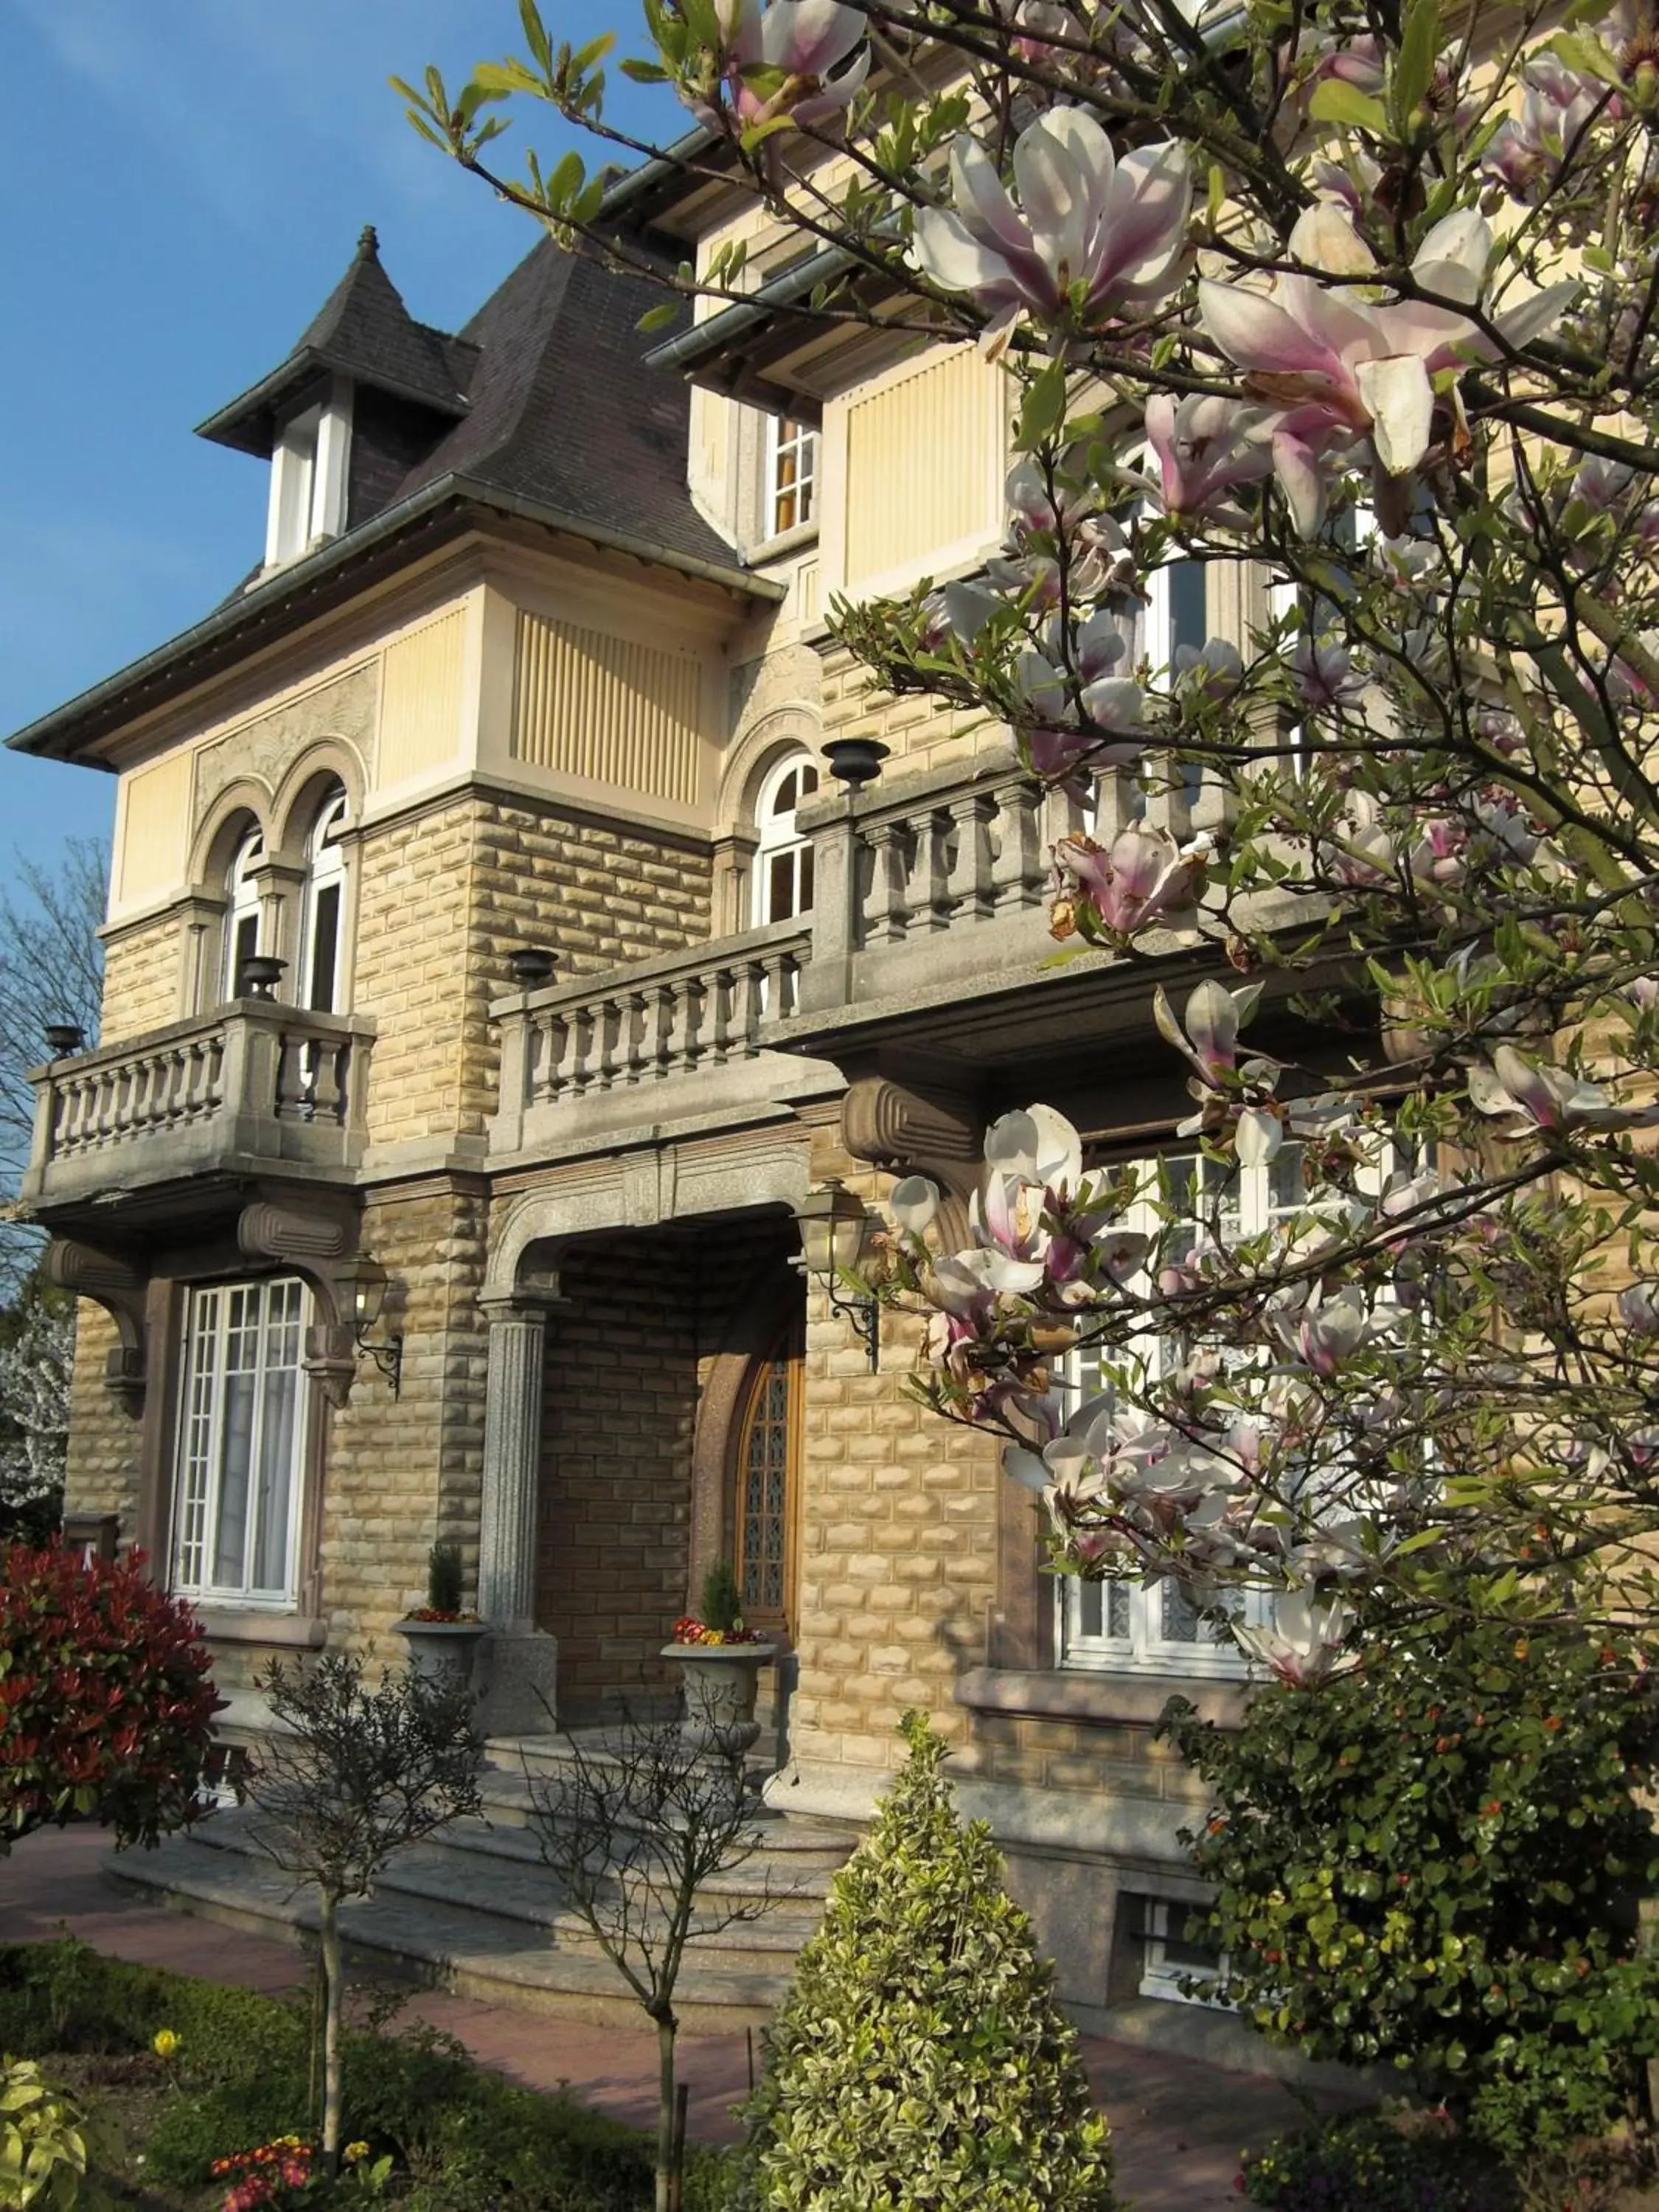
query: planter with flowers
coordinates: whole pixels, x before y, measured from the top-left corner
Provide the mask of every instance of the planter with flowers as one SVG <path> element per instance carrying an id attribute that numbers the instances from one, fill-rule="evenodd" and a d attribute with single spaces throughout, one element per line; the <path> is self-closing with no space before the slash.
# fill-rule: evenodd
<path id="1" fill-rule="evenodd" d="M 673 1641 L 664 1647 L 664 1656 L 679 1665 L 684 1677 L 685 1703 L 681 1728 L 684 1739 L 696 1749 L 736 1759 L 747 1752 L 761 1735 L 755 1712 L 760 1671 L 776 1658 L 778 1647 L 760 1632 L 744 1628 L 740 1612 L 740 1598 L 731 1567 L 722 1561 L 711 1568 L 704 1581 L 701 1615 L 686 1614 L 674 1624 Z"/>
<path id="2" fill-rule="evenodd" d="M 411 1671 L 443 1686 L 471 1686 L 477 1647 L 485 1626 L 477 1613 L 462 1609 L 463 1565 L 458 1547 L 435 1543 L 428 1554 L 428 1603 L 394 1624 L 396 1631 L 406 1639 Z"/>

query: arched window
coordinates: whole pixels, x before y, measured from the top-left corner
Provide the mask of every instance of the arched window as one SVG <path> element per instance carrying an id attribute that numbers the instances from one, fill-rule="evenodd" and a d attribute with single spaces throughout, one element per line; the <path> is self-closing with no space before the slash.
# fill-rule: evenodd
<path id="1" fill-rule="evenodd" d="M 797 831 L 795 810 L 819 788 L 818 769 L 810 755 L 802 750 L 784 755 L 766 772 L 757 799 L 755 817 L 758 840 L 753 860 L 751 921 L 756 927 L 810 912 L 813 901 L 813 855 L 811 842 Z"/>
<path id="2" fill-rule="evenodd" d="M 236 847 L 227 871 L 222 983 L 222 996 L 228 999 L 242 995 L 240 975 L 244 963 L 259 952 L 260 902 L 255 872 L 264 859 L 264 835 L 258 823 L 249 825 Z"/>
<path id="3" fill-rule="evenodd" d="M 738 1428 L 731 1519 L 732 1561 L 746 1626 L 791 1631 L 794 1616 L 794 1530 L 801 1409 L 801 1327 L 795 1322 L 767 1358 L 757 1363 L 748 1385 Z"/>
<path id="4" fill-rule="evenodd" d="M 343 787 L 337 783 L 324 795 L 307 842 L 297 998 L 307 1008 L 328 1012 L 342 1011 L 340 961 L 345 881 L 342 835 L 347 825 L 348 799 Z"/>

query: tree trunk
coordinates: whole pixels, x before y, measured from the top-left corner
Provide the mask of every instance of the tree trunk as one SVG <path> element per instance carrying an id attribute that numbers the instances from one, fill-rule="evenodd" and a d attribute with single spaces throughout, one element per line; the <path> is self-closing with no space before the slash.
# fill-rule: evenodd
<path id="1" fill-rule="evenodd" d="M 671 2212 L 675 2108 L 675 2043 L 678 2023 L 672 2013 L 658 2020 L 659 2067 L 659 2104 L 655 2182 L 655 2212 Z"/>
<path id="2" fill-rule="evenodd" d="M 341 2031 L 343 1988 L 337 1895 L 325 1889 L 321 1895 L 320 1922 L 321 1953 L 325 1984 L 324 2058 L 324 2116 L 321 2166 L 331 2177 L 337 2171 L 342 2126 Z"/>

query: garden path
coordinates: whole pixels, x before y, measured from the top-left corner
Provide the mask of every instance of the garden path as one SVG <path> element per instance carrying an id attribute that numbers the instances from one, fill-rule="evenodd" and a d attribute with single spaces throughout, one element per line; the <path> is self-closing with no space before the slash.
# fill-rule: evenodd
<path id="1" fill-rule="evenodd" d="M 1115 2130 L 1120 2189 L 1136 2212 L 1220 2212 L 1240 2203 L 1234 2186 L 1240 2150 L 1297 2123 L 1300 2112 L 1290 2092 L 1272 2078 L 1236 2073 L 1091 2036 L 1083 2042 L 1091 2081 Z M 108 1840 L 96 1829 L 38 1833 L 0 1862 L 0 1936 L 13 1942 L 48 1938 L 60 1925 L 107 1954 L 276 1994 L 299 1978 L 292 1948 L 151 1904 L 109 1880 L 101 1870 Z M 455 2034 L 482 2063 L 529 2087 L 550 2089 L 562 2082 L 593 2106 L 641 2125 L 654 2120 L 656 2053 L 653 2032 L 599 2027 L 422 1990 L 412 1993 L 405 2013 Z M 746 2087 L 745 2039 L 741 2034 L 683 2036 L 681 2073 L 690 2087 L 690 2131 L 697 2139 L 718 2142 L 734 2136 L 727 2109 Z"/>

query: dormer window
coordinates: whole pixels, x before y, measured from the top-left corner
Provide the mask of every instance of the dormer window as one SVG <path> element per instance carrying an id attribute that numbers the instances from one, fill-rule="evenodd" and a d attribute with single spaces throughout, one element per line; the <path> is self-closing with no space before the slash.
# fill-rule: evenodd
<path id="1" fill-rule="evenodd" d="M 265 562 L 267 570 L 302 556 L 316 542 L 339 535 L 346 525 L 347 463 L 351 410 L 349 382 L 337 376 L 329 397 L 293 416 L 280 432 L 272 453 Z"/>

